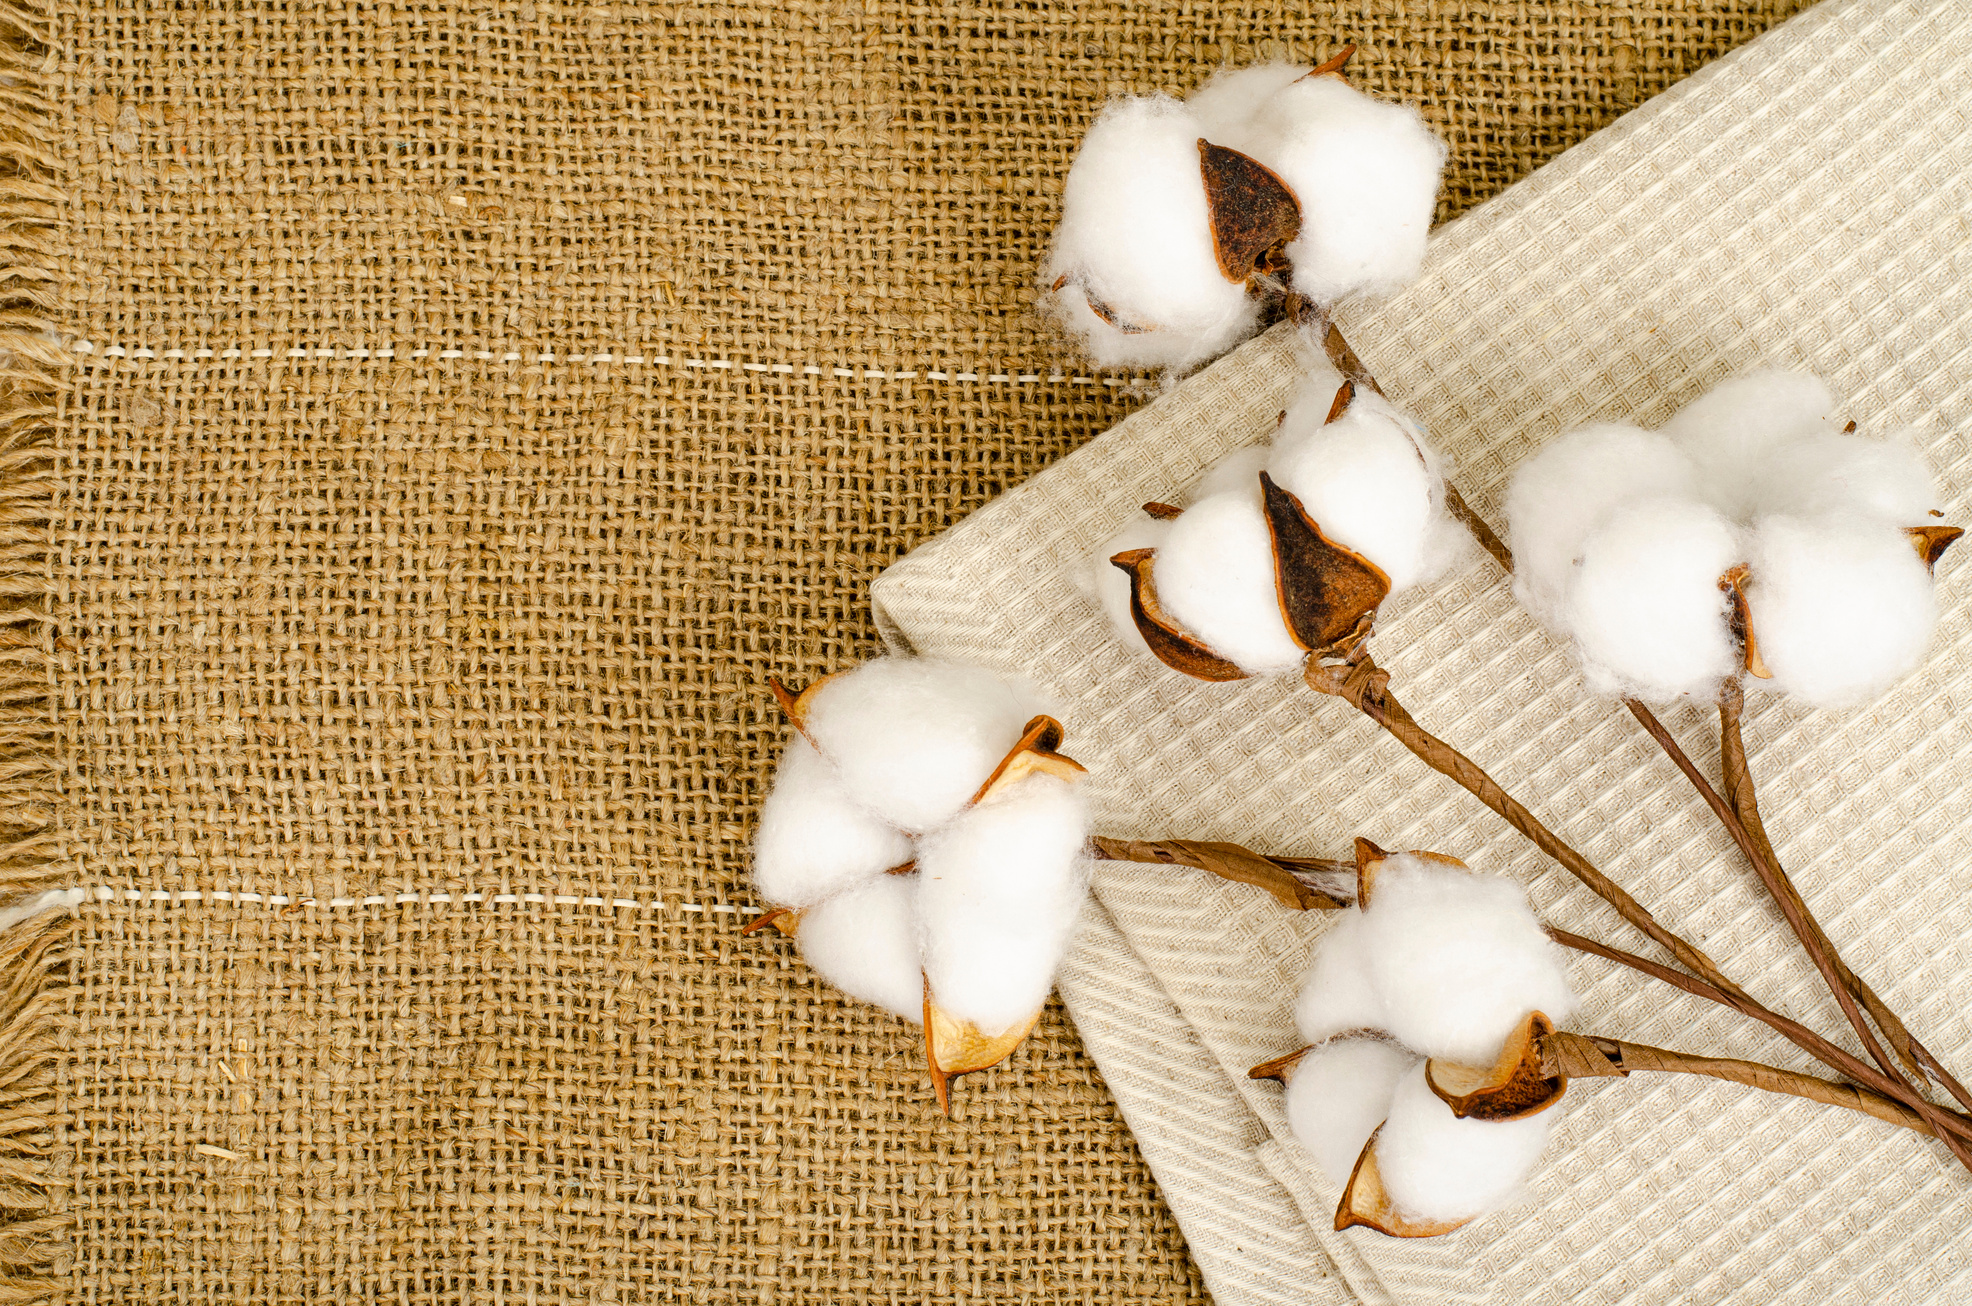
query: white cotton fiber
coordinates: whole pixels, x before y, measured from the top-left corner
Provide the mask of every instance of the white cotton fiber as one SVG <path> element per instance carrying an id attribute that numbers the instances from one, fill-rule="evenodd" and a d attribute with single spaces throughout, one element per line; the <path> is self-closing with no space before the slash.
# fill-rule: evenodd
<path id="1" fill-rule="evenodd" d="M 1417 1059 L 1402 1047 L 1381 1038 L 1341 1039 L 1307 1052 L 1291 1072 L 1284 1103 L 1295 1138 L 1310 1152 L 1319 1167 L 1339 1189 L 1345 1186 L 1366 1141 L 1388 1114 L 1397 1085 Z"/>
<path id="2" fill-rule="evenodd" d="M 1792 440 L 1816 433 L 1833 433 L 1827 422 L 1835 404 L 1825 384 L 1809 373 L 1769 369 L 1729 379 L 1679 410 L 1661 430 L 1689 456 L 1699 470 L 1699 489 L 1731 518 L 1744 522 L 1766 507 L 1760 493 L 1776 454 Z"/>
<path id="3" fill-rule="evenodd" d="M 1274 170 L 1295 194 L 1303 211 L 1301 233 L 1284 251 L 1293 265 L 1293 288 L 1318 303 L 1330 304 L 1355 293 L 1387 294 L 1415 278 L 1420 268 L 1447 149 L 1412 107 L 1376 101 L 1333 75 L 1293 81 L 1254 105 L 1242 123 L 1225 120 L 1220 115 L 1254 99 L 1261 79 L 1229 86 L 1205 106 L 1215 120 L 1213 142 L 1247 154 Z"/>
<path id="4" fill-rule="evenodd" d="M 1599 693 L 1663 701 L 1689 694 L 1709 702 L 1721 683 L 1738 672 L 1742 658 L 1730 628 L 1730 600 L 1718 582 L 1744 556 L 1740 532 L 1710 506 L 1686 499 L 1657 498 L 1620 508 L 1583 543 L 1576 572 L 1564 600 L 1565 622 L 1581 649 L 1588 686 Z"/>
<path id="5" fill-rule="evenodd" d="M 1418 427 L 1379 395 L 1363 391 L 1336 421 L 1323 424 L 1333 397 L 1307 392 L 1290 410 L 1277 438 L 1268 470 L 1277 484 L 1295 494 L 1308 514 L 1331 540 L 1360 554 L 1386 573 L 1395 592 L 1430 577 L 1445 561 L 1434 526 L 1442 516 L 1442 489 Z"/>
<path id="6" fill-rule="evenodd" d="M 1420 1219 L 1450 1221 L 1468 1219 L 1501 1207 L 1515 1195 L 1538 1159 L 1557 1111 L 1553 1108 L 1518 1120 L 1494 1122 L 1458 1118 L 1427 1084 L 1422 1063 L 1400 1078 L 1376 1145 L 1377 1166 L 1387 1195 L 1400 1212 Z"/>
<path id="7" fill-rule="evenodd" d="M 1755 496 L 1762 513 L 1780 513 L 1804 517 L 1851 514 L 1875 517 L 1894 525 L 1913 526 L 1931 521 L 1931 511 L 1939 506 L 1935 486 L 1923 459 L 1905 437 L 1881 440 L 1839 433 L 1818 424 L 1817 428 L 1781 446 L 1761 471 L 1761 483 Z"/>
<path id="8" fill-rule="evenodd" d="M 950 818 L 971 800 L 1019 738 L 1027 721 L 1048 709 L 1033 693 L 976 666 L 930 659 L 881 658 L 831 680 L 817 690 L 805 724 L 806 731 L 834 768 L 850 797 L 888 823 L 907 831 L 924 831 Z"/>
<path id="9" fill-rule="evenodd" d="M 1098 365 L 1185 368 L 1223 352 L 1257 328 L 1259 305 L 1247 297 L 1244 282 L 1229 281 L 1217 266 L 1196 141 L 1204 134 L 1194 116 L 1176 101 L 1162 95 L 1121 100 L 1108 106 L 1090 129 L 1065 181 L 1061 221 L 1045 276 L 1046 286 L 1065 276 L 1069 281 L 1047 297 L 1058 317 L 1079 336 Z M 1130 335 L 1104 322 L 1088 305 L 1090 295 L 1106 304 L 1119 321 L 1153 329 Z"/>
<path id="10" fill-rule="evenodd" d="M 1185 99 L 1185 106 L 1199 123 L 1203 137 L 1228 148 L 1244 149 L 1235 142 L 1246 139 L 1253 119 L 1265 104 L 1289 85 L 1302 79 L 1310 71 L 1309 66 L 1277 62 L 1220 70 Z"/>
<path id="11" fill-rule="evenodd" d="M 1369 909 L 1361 913 L 1370 980 L 1384 1002 L 1386 1031 L 1419 1054 L 1479 1066 L 1492 1066 L 1509 1034 L 1530 1011 L 1539 1010 L 1558 1023 L 1574 1011 L 1575 999 L 1557 953 L 1515 883 L 1397 853 L 1380 864 Z"/>
<path id="12" fill-rule="evenodd" d="M 84 900 L 85 891 L 81 886 L 48 890 L 19 898 L 0 910 L 0 932 L 21 922 L 50 911 L 72 911 Z"/>
<path id="13" fill-rule="evenodd" d="M 1876 695 L 1921 663 L 1937 618 L 1933 579 L 1900 527 L 1862 517 L 1805 519 L 1777 516 L 1761 520 L 1754 534 L 1747 605 L 1762 656 L 1773 675 L 1771 685 L 1821 707 L 1845 707 Z"/>
<path id="14" fill-rule="evenodd" d="M 917 875 L 882 876 L 803 911 L 795 936 L 804 959 L 817 974 L 845 993 L 918 1024 L 922 1022 L 923 978 L 914 910 Z"/>
<path id="15" fill-rule="evenodd" d="M 1152 575 L 1157 597 L 1170 617 L 1216 652 L 1252 674 L 1266 674 L 1298 667 L 1305 655 L 1289 635 L 1280 608 L 1270 532 L 1256 496 L 1232 490 L 1198 501 L 1174 521 L 1154 560 Z"/>
<path id="16" fill-rule="evenodd" d="M 1086 887 L 1087 804 L 1079 788 L 1047 774 L 1033 774 L 987 799 L 923 840 L 919 853 L 918 917 L 927 977 L 939 1008 L 993 1036 L 1034 1014 L 1045 999 L 1080 910 Z"/>
<path id="17" fill-rule="evenodd" d="M 754 846 L 754 882 L 761 897 L 770 904 L 803 908 L 862 880 L 912 859 L 912 840 L 852 801 L 843 789 L 833 768 L 798 734 L 790 740 L 762 809 Z"/>
<path id="18" fill-rule="evenodd" d="M 1386 1007 L 1372 980 L 1362 913 L 1348 910 L 1318 941 L 1296 1000 L 1295 1017 L 1298 1031 L 1308 1044 L 1321 1043 L 1339 1034 L 1362 1029 L 1383 1029 L 1388 1022 Z"/>
<path id="19" fill-rule="evenodd" d="M 1253 496 L 1257 503 L 1260 495 L 1259 473 L 1266 468 L 1271 454 L 1271 446 L 1260 444 L 1235 449 L 1215 462 L 1187 492 L 1187 500 L 1195 502 L 1227 492 L 1239 492 Z"/>
<path id="20" fill-rule="evenodd" d="M 1512 476 L 1505 503 L 1508 536 L 1515 562 L 1514 589 L 1516 598 L 1553 631 L 1567 631 L 1561 605 L 1582 546 L 1589 534 L 1621 504 L 1648 497 L 1695 494 L 1695 471 L 1689 459 L 1667 437 L 1629 425 L 1602 422 L 1563 434 L 1521 465 Z"/>
<path id="21" fill-rule="evenodd" d="M 1131 577 L 1110 560 L 1119 554 L 1141 548 L 1160 548 L 1169 532 L 1171 522 L 1143 516 L 1138 517 L 1105 542 L 1088 561 L 1082 573 L 1085 578 L 1084 591 L 1099 604 L 1117 638 L 1128 649 L 1150 657 L 1150 652 L 1135 624 L 1131 606 Z"/>

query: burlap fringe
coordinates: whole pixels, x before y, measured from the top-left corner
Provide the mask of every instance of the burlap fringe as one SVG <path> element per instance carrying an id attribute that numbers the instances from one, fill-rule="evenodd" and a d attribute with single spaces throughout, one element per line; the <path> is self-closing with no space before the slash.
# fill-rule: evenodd
<path id="1" fill-rule="evenodd" d="M 58 471 L 54 444 L 59 387 L 70 361 L 55 332 L 63 308 L 56 245 L 64 172 L 55 144 L 49 11 L 37 0 L 0 4 L 0 210 L 0 902 L 73 882 L 51 826 L 57 795 L 50 538 Z M 58 1156 L 55 1059 L 72 916 L 58 913 L 32 917 L 0 932 L 0 1306 L 46 1300 L 60 1294 L 70 1247 L 70 1221 L 55 1197 L 67 1168 Z"/>

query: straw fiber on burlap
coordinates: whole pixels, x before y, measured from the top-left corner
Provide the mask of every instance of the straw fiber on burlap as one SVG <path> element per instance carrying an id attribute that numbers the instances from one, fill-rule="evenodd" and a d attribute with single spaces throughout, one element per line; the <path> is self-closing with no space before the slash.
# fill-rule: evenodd
<path id="1" fill-rule="evenodd" d="M 78 924 L 11 935 L 0 1062 L 1 1301 L 66 1291 L 79 1301 L 1202 1301 L 1203 1288 L 1109 1097 L 1058 1014 L 1004 1068 L 963 1081 L 951 1123 L 931 1111 L 912 1030 L 831 997 L 776 938 L 740 938 L 751 813 L 783 733 L 762 678 L 807 679 L 874 651 L 864 587 L 882 565 L 1118 419 L 1145 392 L 1076 373 L 1028 310 L 1067 154 L 1105 95 L 1195 82 L 1213 63 L 1363 44 L 1361 83 L 1421 101 L 1455 147 L 1444 213 L 1467 207 L 1687 71 L 1786 16 L 1797 3 L 1134 6 L 688 5 L 193 4 L 105 0 L 13 12 L 0 101 L 7 360 L 0 372 L 0 591 L 21 607 L 0 655 L 0 824 L 8 882 L 88 885 Z"/>

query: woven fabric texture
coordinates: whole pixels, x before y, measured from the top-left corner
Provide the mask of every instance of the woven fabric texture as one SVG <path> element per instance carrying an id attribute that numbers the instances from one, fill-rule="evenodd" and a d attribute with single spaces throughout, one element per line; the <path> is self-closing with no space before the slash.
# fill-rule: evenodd
<path id="1" fill-rule="evenodd" d="M 1972 186 L 1972 125 L 1961 98 L 1972 13 L 1951 0 L 1847 0 L 1821 6 L 1699 74 L 1437 235 L 1421 282 L 1386 304 L 1353 309 L 1342 324 L 1387 390 L 1426 421 L 1476 509 L 1494 520 L 1507 471 L 1557 432 L 1590 419 L 1631 417 L 1652 425 L 1729 373 L 1771 362 L 1819 371 L 1865 431 L 1911 427 L 1960 522 L 1972 511 L 1972 312 L 1964 295 L 1963 197 Z M 1678 1075 L 1574 1085 L 1539 1173 L 1518 1205 L 1440 1241 L 1332 1230 L 1337 1193 L 1293 1143 L 1277 1087 L 1244 1071 L 1297 1045 L 1291 999 L 1326 918 L 1182 868 L 1098 863 L 1101 916 L 1083 936 L 1061 991 L 1139 1138 L 1219 1303 L 1275 1301 L 1317 1284 L 1326 1300 L 1385 1302 L 1960 1302 L 1972 1291 L 1972 1186 L 1940 1146 L 1851 1113 Z M 1550 923 L 1635 947 L 1612 910 L 1341 702 L 1308 692 L 1296 676 L 1209 686 L 1122 651 L 1072 576 L 1145 500 L 1169 500 L 1226 450 L 1267 437 L 1304 361 L 1284 326 L 1249 344 L 889 570 L 874 593 L 892 642 L 1031 675 L 1062 702 L 1072 748 L 1088 764 L 1102 833 L 1234 840 L 1271 853 L 1343 856 L 1358 833 L 1388 847 L 1438 849 L 1519 879 Z M 1376 656 L 1414 716 L 1464 750 L 1763 1000 L 1828 1032 L 1843 1027 L 1832 1002 L 1722 830 L 1625 711 L 1588 697 L 1565 651 L 1513 603 L 1498 568 L 1476 550 L 1465 565 L 1380 620 Z M 1760 693 L 1749 702 L 1749 746 L 1778 848 L 1841 951 L 1952 1065 L 1972 1058 L 1971 829 L 1964 759 L 1971 751 L 1972 582 L 1963 560 L 1940 567 L 1940 627 L 1928 663 L 1873 706 L 1833 715 Z M 1814 1070 L 1766 1029 L 1628 971 L 1573 956 L 1581 1031 Z M 1664 717 L 1701 759 L 1718 748 L 1710 714 L 1688 705 Z M 1280 1209 L 1298 1211 L 1299 1252 L 1284 1249 Z M 1266 1257 L 1234 1252 L 1262 1238 Z"/>
<path id="2" fill-rule="evenodd" d="M 751 815 L 784 733 L 763 678 L 809 679 L 876 651 L 865 590 L 881 567 L 1138 408 L 1146 388 L 1081 372 L 1029 310 L 1067 158 L 1105 96 L 1189 86 L 1222 61 L 1321 56 L 1354 39 L 1361 85 L 1420 101 L 1454 146 L 1443 212 L 1450 217 L 1799 6 L 1798 0 L 1518 4 L 927 6 L 902 3 L 375 5 L 62 0 L 5 17 L 8 304 L 5 443 L 6 594 L 37 618 L 1 661 L 7 710 L 7 879 L 93 890 L 71 930 L 0 945 L 11 995 L 0 1085 L 35 1105 L 7 1132 L 8 1290 L 88 1301 L 1202 1302 L 1207 1290 L 1106 1087 L 1058 1009 L 1004 1068 L 964 1080 L 950 1123 L 931 1110 L 913 1031 L 831 995 L 776 938 L 741 938 Z"/>

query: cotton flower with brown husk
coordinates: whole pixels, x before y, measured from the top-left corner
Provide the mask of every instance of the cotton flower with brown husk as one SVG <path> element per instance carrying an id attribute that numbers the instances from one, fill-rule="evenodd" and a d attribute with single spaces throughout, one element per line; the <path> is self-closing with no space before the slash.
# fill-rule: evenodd
<path id="1" fill-rule="evenodd" d="M 884 658 L 817 682 L 797 695 L 772 685 L 795 730 L 763 808 L 755 845 L 754 880 L 761 897 L 776 906 L 748 930 L 772 924 L 794 938 L 812 969 L 843 991 L 924 1026 L 928 1065 L 941 1109 L 951 1077 L 995 1065 L 1019 1044 L 1040 1014 L 1085 895 L 1087 815 L 1079 764 L 1059 751 L 1064 731 L 1031 689 L 973 666 L 929 659 Z"/>

